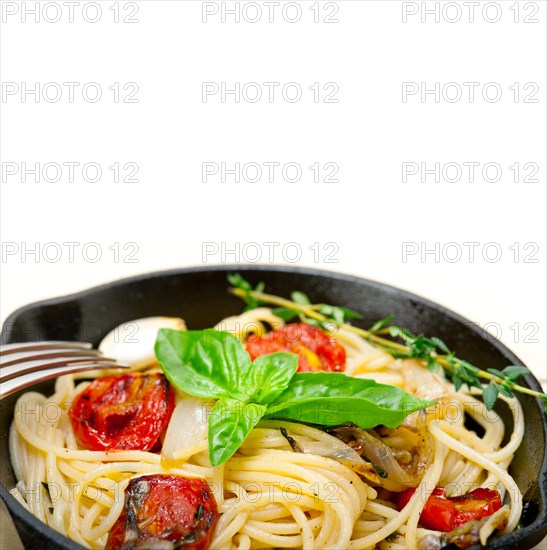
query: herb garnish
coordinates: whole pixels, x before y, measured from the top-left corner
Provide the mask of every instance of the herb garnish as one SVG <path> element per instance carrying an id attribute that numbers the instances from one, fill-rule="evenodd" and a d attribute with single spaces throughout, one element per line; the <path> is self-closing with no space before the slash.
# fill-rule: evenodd
<path id="1" fill-rule="evenodd" d="M 265 283 L 262 282 L 258 283 L 254 289 L 251 284 L 244 279 L 238 272 L 227 276 L 228 280 L 233 287 L 240 289 L 242 292 L 241 296 L 247 304 L 243 311 L 252 310 L 263 304 L 251 295 L 252 292 L 262 292 L 265 287 Z"/>
<path id="2" fill-rule="evenodd" d="M 250 310 L 250 300 L 263 304 L 278 306 L 273 312 L 287 321 L 299 316 L 301 321 L 316 324 L 328 330 L 328 325 L 340 327 L 359 335 L 371 343 L 383 349 L 396 358 L 413 358 L 421 361 L 432 371 L 443 368 L 454 384 L 456 390 L 460 389 L 463 384 L 480 389 L 483 394 L 483 400 L 488 410 L 493 408 L 500 393 L 508 397 L 514 397 L 515 392 L 526 394 L 539 398 L 543 401 L 545 411 L 547 414 L 547 395 L 517 384 L 516 380 L 531 371 L 523 366 L 508 366 L 501 371 L 489 368 L 485 370 L 480 369 L 468 362 L 459 358 L 447 347 L 443 341 L 435 337 L 429 338 L 422 334 L 416 335 L 406 329 L 392 324 L 393 316 L 389 316 L 377 322 L 368 330 L 350 325 L 349 321 L 353 318 L 363 318 L 360 314 L 344 308 L 322 304 L 313 304 L 303 292 L 293 292 L 290 300 L 262 292 L 265 285 L 259 284 L 255 290 L 239 273 L 236 277 L 230 276 L 229 281 L 234 285 L 230 292 L 245 299 Z M 400 341 L 387 339 L 382 335 L 387 335 Z M 485 379 L 490 382 L 484 385 L 480 379 Z"/>
<path id="3" fill-rule="evenodd" d="M 259 357 L 253 363 L 243 344 L 232 334 L 211 329 L 202 331 L 178 331 L 170 329 L 160 329 L 155 346 L 156 356 L 166 376 L 174 386 L 193 396 L 218 399 L 208 418 L 208 440 L 210 461 L 213 466 L 222 464 L 231 457 L 261 418 L 280 418 L 329 426 L 352 422 L 365 430 L 382 424 L 389 427 L 399 426 L 409 414 L 436 404 L 415 397 L 394 386 L 379 384 L 371 380 L 350 377 L 340 373 L 314 372 L 296 373 L 298 356 L 291 353 L 276 353 Z"/>
<path id="4" fill-rule="evenodd" d="M 319 314 L 324 315 L 327 322 L 331 319 L 338 323 L 344 323 L 354 319 L 363 319 L 361 314 L 348 308 L 344 307 L 322 304 L 312 305 L 309 299 L 305 293 L 298 291 L 291 292 L 292 303 L 302 307 L 299 310 L 292 307 L 279 307 L 274 309 L 273 313 L 287 322 L 299 317 L 302 321 L 328 329 L 322 320 L 312 317 L 305 317 L 305 310 L 310 307 L 317 311 Z M 233 292 L 242 298 L 246 303 L 245 311 L 258 307 L 266 303 L 273 303 L 255 298 L 258 294 L 262 294 L 265 287 L 264 283 L 260 282 L 255 288 L 238 273 L 228 275 L 228 280 L 232 286 L 240 292 Z"/>

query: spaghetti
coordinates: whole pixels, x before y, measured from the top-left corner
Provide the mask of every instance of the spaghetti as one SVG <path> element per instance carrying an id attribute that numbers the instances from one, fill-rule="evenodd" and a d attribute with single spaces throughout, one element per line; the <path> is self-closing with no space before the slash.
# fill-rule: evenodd
<path id="1" fill-rule="evenodd" d="M 418 487 L 401 511 L 387 480 L 372 483 L 342 461 L 304 449 L 346 446 L 335 434 L 311 426 L 282 420 L 262 420 L 250 433 L 236 453 L 221 466 L 212 467 L 207 452 L 207 439 L 198 440 L 188 453 L 173 451 L 170 456 L 137 450 L 91 451 L 80 448 L 69 418 L 69 406 L 90 383 L 71 375 L 58 378 L 51 398 L 32 391 L 20 396 L 10 434 L 11 462 L 18 482 L 10 493 L 37 518 L 87 548 L 105 549 L 109 534 L 124 507 L 124 492 L 130 481 L 143 475 L 170 474 L 206 479 L 218 505 L 219 519 L 210 542 L 211 549 L 298 548 L 313 549 L 426 548 L 431 537 L 441 537 L 440 532 L 423 527 L 419 521 L 429 496 L 438 485 L 445 488 L 447 497 L 459 497 L 480 486 L 498 490 L 508 504 L 478 527 L 482 545 L 500 523 L 506 533 L 516 529 L 522 510 L 522 495 L 507 469 L 524 435 L 524 417 L 518 400 L 501 396 L 513 413 L 513 428 L 508 443 L 502 446 L 506 430 L 502 419 L 473 395 L 476 391 L 455 391 L 453 384 L 411 359 L 397 359 L 343 328 L 333 336 L 346 351 L 346 374 L 396 386 L 414 395 L 437 401 L 436 407 L 409 416 L 404 422 L 409 434 L 422 434 L 429 454 L 423 460 L 424 472 Z M 265 335 L 271 327 L 281 329 L 286 323 L 267 308 L 258 308 L 221 321 L 215 328 L 233 333 L 243 341 L 251 335 Z M 415 445 L 405 440 L 405 432 L 387 430 L 382 436 L 402 459 L 410 459 Z M 295 452 L 290 441 L 296 441 L 305 452 Z M 468 428 L 469 417 L 481 428 Z M 156 364 L 146 372 L 159 372 Z M 496 518 L 504 513 L 506 518 L 497 523 Z"/>

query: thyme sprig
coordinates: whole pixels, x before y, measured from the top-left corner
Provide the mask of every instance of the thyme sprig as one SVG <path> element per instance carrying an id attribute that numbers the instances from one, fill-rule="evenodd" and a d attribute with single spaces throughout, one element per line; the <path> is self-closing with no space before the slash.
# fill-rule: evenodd
<path id="1" fill-rule="evenodd" d="M 264 304 L 264 302 L 256 298 L 252 294 L 262 293 L 265 287 L 265 282 L 259 282 L 254 289 L 251 284 L 238 273 L 227 275 L 228 282 L 240 291 L 239 296 L 245 301 L 246 305 L 243 311 L 254 309 Z"/>
<path id="2" fill-rule="evenodd" d="M 228 276 L 229 282 L 233 285 L 230 292 L 246 301 L 246 311 L 266 304 L 277 306 L 272 312 L 286 321 L 296 318 L 327 330 L 338 327 L 361 336 L 367 341 L 384 350 L 396 358 L 412 358 L 422 362 L 433 372 L 442 367 L 451 379 L 457 391 L 465 384 L 470 389 L 474 387 L 482 390 L 483 400 L 488 410 L 493 408 L 500 394 L 509 397 L 514 397 L 516 392 L 533 396 L 542 400 L 547 414 L 547 395 L 515 383 L 522 376 L 531 372 L 524 366 L 509 365 L 501 371 L 490 368 L 483 370 L 456 356 L 443 341 L 435 337 L 427 337 L 421 333 L 417 335 L 406 329 L 393 324 L 393 315 L 378 321 L 368 330 L 350 325 L 351 319 L 363 319 L 362 315 L 350 309 L 326 304 L 313 304 L 305 293 L 298 291 L 292 292 L 290 300 L 264 292 L 265 284 L 261 282 L 254 288 L 238 274 Z"/>

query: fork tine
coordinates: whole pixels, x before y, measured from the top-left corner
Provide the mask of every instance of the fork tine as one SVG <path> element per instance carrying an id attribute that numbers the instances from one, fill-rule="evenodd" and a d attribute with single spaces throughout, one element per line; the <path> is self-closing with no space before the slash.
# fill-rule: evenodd
<path id="1" fill-rule="evenodd" d="M 62 375 L 86 371 L 116 367 L 127 368 L 118 364 L 92 362 L 87 363 L 77 363 L 66 366 L 62 368 L 49 368 L 45 370 L 41 370 L 27 373 L 12 379 L 4 381 L 0 381 L 0 399 L 1 399 L 15 392 L 33 385 L 39 382 L 58 377 Z"/>
<path id="2" fill-rule="evenodd" d="M 119 363 L 114 359 L 103 357 L 100 351 L 92 348 L 91 344 L 82 342 L 47 341 L 43 342 L 15 343 L 0 346 L 0 398 L 41 381 L 59 377 L 65 374 L 104 369 L 120 368 L 125 369 L 131 366 Z"/>
<path id="3" fill-rule="evenodd" d="M 19 363 L 15 365 L 8 366 L 0 368 L 0 383 L 28 373 L 44 371 L 50 369 L 56 369 L 60 376 L 63 373 L 59 371 L 64 367 L 69 367 L 80 364 L 83 365 L 91 363 L 104 366 L 128 368 L 130 365 L 121 364 L 112 359 L 100 357 L 86 356 L 81 357 L 69 357 L 48 361 L 41 360 L 29 361 L 23 364 Z"/>
<path id="4" fill-rule="evenodd" d="M 35 360 L 42 360 L 66 357 L 76 357 L 101 358 L 101 352 L 97 350 L 76 349 L 72 350 L 64 348 L 59 349 L 55 348 L 36 351 L 20 351 L 11 353 L 8 355 L 0 356 L 0 367 L 4 368 L 8 366 Z"/>
<path id="5" fill-rule="evenodd" d="M 6 344 L 0 345 L 0 356 L 26 351 L 53 349 L 55 348 L 60 349 L 86 349 L 90 350 L 93 346 L 91 344 L 86 342 L 66 341 L 42 341 L 40 342 L 30 342 Z"/>

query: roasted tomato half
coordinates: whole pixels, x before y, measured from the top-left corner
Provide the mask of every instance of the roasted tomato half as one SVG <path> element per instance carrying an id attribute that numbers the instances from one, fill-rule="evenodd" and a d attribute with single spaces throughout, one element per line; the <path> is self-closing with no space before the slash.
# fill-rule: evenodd
<path id="1" fill-rule="evenodd" d="M 77 396 L 69 411 L 69 415 L 78 443 L 89 450 L 139 450 L 148 451 L 157 447 L 160 437 L 166 428 L 174 407 L 174 393 L 163 374 L 147 374 L 132 373 L 113 376 L 105 376 L 95 380 Z"/>
<path id="2" fill-rule="evenodd" d="M 147 548 L 201 550 L 207 548 L 218 519 L 218 512 L 216 502 L 207 482 L 201 479 L 170 475 L 157 474 L 135 478 L 130 481 L 125 491 L 125 502 L 122 512 L 110 531 L 105 550 L 134 550 Z"/>
<path id="3" fill-rule="evenodd" d="M 321 371 L 344 371 L 345 367 L 346 356 L 344 348 L 325 333 L 317 327 L 304 323 L 287 324 L 283 329 L 272 331 L 261 337 L 251 335 L 246 342 L 246 348 L 252 360 L 260 356 L 278 352 L 291 352 L 299 355 L 298 366 L 298 372 Z"/>
<path id="4" fill-rule="evenodd" d="M 454 497 L 446 497 L 444 487 L 436 487 L 426 502 L 420 517 L 420 523 L 427 528 L 447 532 L 472 520 L 479 520 L 494 513 L 501 508 L 501 498 L 498 491 L 481 488 L 476 489 L 465 495 Z M 406 506 L 416 489 L 412 488 L 398 494 L 398 505 L 400 510 Z"/>

